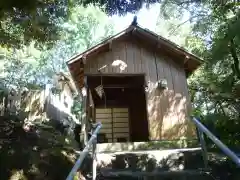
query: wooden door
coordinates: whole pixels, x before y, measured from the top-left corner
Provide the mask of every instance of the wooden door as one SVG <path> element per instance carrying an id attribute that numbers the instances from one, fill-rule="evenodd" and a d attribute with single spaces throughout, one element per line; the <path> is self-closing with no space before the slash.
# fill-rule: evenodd
<path id="1" fill-rule="evenodd" d="M 129 115 L 128 108 L 96 108 L 96 122 L 101 122 L 102 124 L 103 125 L 101 130 L 100 131 L 100 135 L 104 135 L 106 140 L 104 141 L 109 143 L 114 142 L 127 142 L 130 140 L 129 125 Z"/>

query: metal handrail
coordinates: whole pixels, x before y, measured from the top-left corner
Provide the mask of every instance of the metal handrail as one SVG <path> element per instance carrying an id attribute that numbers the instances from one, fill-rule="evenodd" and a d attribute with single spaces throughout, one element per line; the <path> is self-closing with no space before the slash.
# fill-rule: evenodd
<path id="1" fill-rule="evenodd" d="M 102 124 L 101 123 L 97 123 L 96 126 L 95 130 L 94 130 L 90 139 L 84 149 L 80 154 L 80 156 L 73 167 L 66 179 L 67 180 L 72 180 L 77 171 L 80 167 L 83 161 L 88 153 L 91 146 L 92 145 L 93 145 L 95 139 L 96 141 L 97 135 L 99 132 L 102 126 Z"/>
<path id="2" fill-rule="evenodd" d="M 192 120 L 195 124 L 197 127 L 198 131 L 202 133 L 204 132 L 207 136 L 209 138 L 222 150 L 225 154 L 226 155 L 234 162 L 240 167 L 240 158 L 224 144 L 213 134 L 198 120 L 196 118 L 192 118 Z M 204 147 L 205 145 L 205 141 L 204 143 L 203 135 L 202 137 L 200 133 L 200 139 L 202 147 L 203 148 L 205 149 Z M 204 144 L 202 144 L 203 142 Z"/>

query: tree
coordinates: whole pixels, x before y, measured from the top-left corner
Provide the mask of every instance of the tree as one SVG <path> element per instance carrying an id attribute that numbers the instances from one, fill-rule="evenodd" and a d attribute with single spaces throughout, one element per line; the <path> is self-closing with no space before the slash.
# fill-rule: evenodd
<path id="1" fill-rule="evenodd" d="M 39 64 L 42 68 L 41 72 L 47 72 L 45 78 L 46 76 L 48 80 L 52 79 L 53 75 L 60 72 L 68 72 L 66 65 L 66 62 L 70 57 L 87 49 L 99 42 L 103 39 L 113 34 L 114 30 L 111 22 L 106 14 L 98 7 L 92 6 L 94 5 L 90 5 L 86 7 L 78 6 L 73 9 L 73 12 L 67 21 L 61 25 L 62 31 L 60 32 L 61 36 L 60 40 L 56 42 L 54 48 L 45 51 L 42 55 L 40 59 Z"/>
<path id="2" fill-rule="evenodd" d="M 166 0 L 161 3 L 161 13 L 167 20 L 174 18 L 180 14 L 187 14 L 188 19 L 176 24 L 169 28 L 169 31 L 177 32 L 177 35 L 182 33 L 182 28 L 185 28 L 190 22 L 190 32 L 185 39 L 186 41 L 182 45 L 186 48 L 194 52 L 205 60 L 205 62 L 201 68 L 196 71 L 194 75 L 189 78 L 189 87 L 194 109 L 193 114 L 201 117 L 204 123 L 217 135 L 226 143 L 231 146 L 239 145 L 239 133 L 238 133 L 240 117 L 240 107 L 239 68 L 239 51 L 240 53 L 239 32 L 240 23 L 239 16 L 239 9 L 233 1 L 224 1 L 226 4 L 222 4 L 217 1 L 199 1 L 195 0 L 191 1 L 177 0 L 166 1 Z"/>
<path id="3" fill-rule="evenodd" d="M 37 60 L 36 62 L 37 56 L 41 53 L 36 49 L 34 47 L 34 43 L 32 43 L 28 46 L 24 46 L 23 48 L 19 49 L 9 49 L 4 56 L 2 60 L 3 61 L 2 80 L 3 85 L 8 88 L 20 89 L 27 86 L 33 88 L 37 88 L 35 85 L 37 80 L 35 76 L 37 69 Z"/>
<path id="4" fill-rule="evenodd" d="M 36 40 L 40 42 L 46 42 L 50 43 L 53 41 L 55 41 L 58 35 L 58 29 L 57 23 L 59 20 L 67 18 L 68 13 L 69 13 L 71 8 L 67 8 L 69 4 L 64 0 L 39 0 L 41 1 L 33 0 L 28 0 L 20 1 L 11 0 L 7 1 L 0 1 L 0 18 L 1 22 L 0 31 L 1 46 L 11 46 L 18 47 L 22 44 L 27 44 L 33 40 Z"/>
<path id="5" fill-rule="evenodd" d="M 110 15 L 117 14 L 121 15 L 125 14 L 129 12 L 131 13 L 135 13 L 138 11 L 145 5 L 148 7 L 151 4 L 161 2 L 161 0 L 120 0 L 122 1 L 116 0 L 108 0 L 104 1 L 100 0 L 85 0 L 81 3 L 83 3 L 83 5 L 88 5 L 92 3 L 92 4 L 97 5 L 104 8 L 105 11 Z"/>
<path id="6" fill-rule="evenodd" d="M 107 12 L 108 15 L 117 14 L 124 14 L 128 12 L 137 12 L 144 4 L 148 5 L 159 1 L 161 0 L 121 0 L 123 1 L 115 0 L 109 0 L 105 1 L 99 0 L 36 0 L 25 0 L 23 1 L 10 0 L 6 1 L 0 1 L 0 18 L 1 22 L 0 31 L 0 40 L 1 46 L 11 46 L 18 47 L 22 44 L 27 44 L 33 40 L 40 42 L 51 44 L 60 38 L 58 25 L 62 22 L 67 20 L 72 13 L 74 13 L 74 7 L 81 5 L 87 6 L 91 4 L 97 5 Z"/>
<path id="7" fill-rule="evenodd" d="M 22 46 L 20 49 L 12 48 L 4 52 L 1 59 L 4 63 L 4 69 L 2 70 L 4 75 L 3 82 L 8 87 L 20 88 L 27 87 L 35 88 L 40 87 L 49 82 L 52 82 L 54 76 L 60 72 L 68 72 L 65 61 L 75 54 L 81 52 L 95 44 L 103 38 L 105 38 L 113 33 L 113 27 L 108 17 L 100 8 L 92 6 L 83 7 L 81 6 L 77 6 L 67 21 L 62 22 L 59 26 L 62 30 L 58 32 L 62 38 L 55 42 L 52 48 L 50 50 L 45 44 L 40 50 L 34 47 L 40 43 L 32 41 L 29 45 Z M 5 48 L 0 50 L 6 50 Z"/>

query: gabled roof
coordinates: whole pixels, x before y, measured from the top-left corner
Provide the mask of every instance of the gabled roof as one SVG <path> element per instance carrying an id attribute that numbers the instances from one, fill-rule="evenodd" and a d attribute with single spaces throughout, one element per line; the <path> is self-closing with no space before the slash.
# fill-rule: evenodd
<path id="1" fill-rule="evenodd" d="M 100 52 L 109 48 L 109 44 L 113 41 L 127 36 L 131 36 L 138 39 L 141 43 L 147 44 L 148 47 L 154 47 L 157 52 L 166 54 L 168 57 L 172 57 L 173 60 L 177 61 L 182 64 L 184 64 L 184 67 L 187 75 L 189 75 L 200 66 L 203 62 L 203 60 L 196 56 L 191 53 L 190 53 L 183 48 L 161 36 L 147 29 L 145 29 L 137 25 L 130 25 L 129 27 L 115 35 L 111 37 L 104 40 L 98 44 L 79 54 L 71 58 L 67 62 L 67 64 L 72 75 L 74 78 L 75 74 L 73 71 L 77 70 L 76 69 L 80 70 L 80 65 L 81 63 L 85 63 L 84 60 L 93 55 L 100 53 Z"/>

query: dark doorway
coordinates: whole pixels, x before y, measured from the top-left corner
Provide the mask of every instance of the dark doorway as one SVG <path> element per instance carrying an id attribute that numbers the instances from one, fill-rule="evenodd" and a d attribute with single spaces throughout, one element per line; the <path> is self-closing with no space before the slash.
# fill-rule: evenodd
<path id="1" fill-rule="evenodd" d="M 148 129 L 147 110 L 145 92 L 145 78 L 143 74 L 141 75 L 122 75 L 118 76 L 114 75 L 93 75 L 87 76 L 87 82 L 93 98 L 94 105 L 96 109 L 101 108 L 111 109 L 122 108 L 128 108 L 129 134 L 129 138 L 117 138 L 117 142 L 127 142 L 125 141 L 135 142 L 148 141 L 149 134 Z M 104 91 L 103 98 L 99 96 L 95 88 L 102 84 Z M 115 115 L 111 115 L 113 123 L 117 123 L 116 117 L 114 120 Z M 109 115 L 103 116 L 101 117 L 107 118 L 111 117 Z M 103 129 L 101 133 L 105 134 L 104 133 L 104 123 L 103 125 Z M 106 129 L 106 136 L 110 137 Z M 113 136 L 112 141 L 115 142 L 115 140 Z M 105 118 L 101 120 L 105 122 Z M 107 123 L 105 127 L 109 126 Z M 118 126 L 116 124 L 112 126 Z M 108 132 L 112 132 L 109 129 Z"/>

